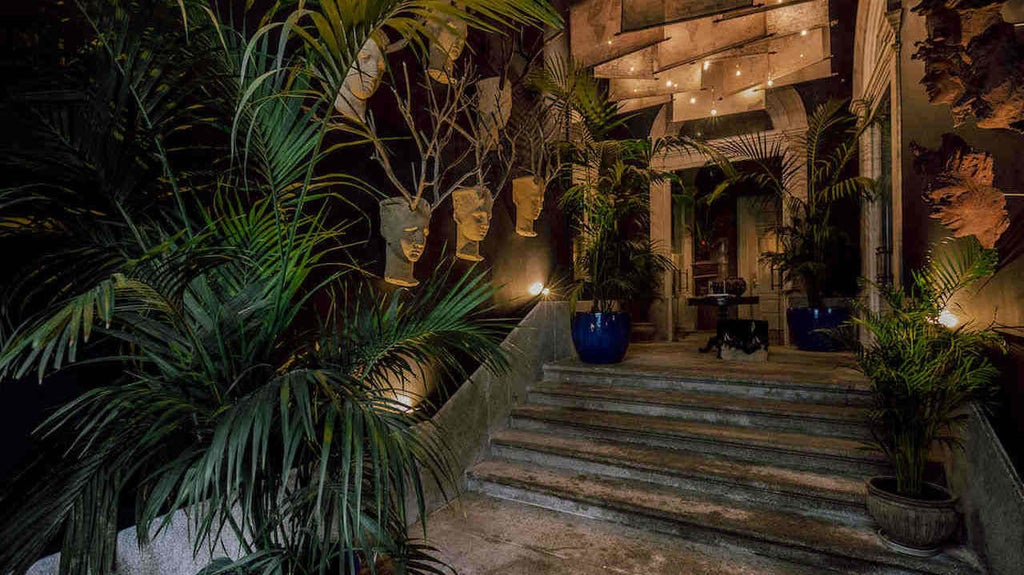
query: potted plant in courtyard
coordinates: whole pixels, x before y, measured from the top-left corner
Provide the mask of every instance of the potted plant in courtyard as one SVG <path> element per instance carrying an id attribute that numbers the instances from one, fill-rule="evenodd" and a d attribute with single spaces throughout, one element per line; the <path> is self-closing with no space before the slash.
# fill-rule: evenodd
<path id="1" fill-rule="evenodd" d="M 873 403 L 869 418 L 874 443 L 892 463 L 894 476 L 873 477 L 867 484 L 867 508 L 880 527 L 879 536 L 892 547 L 909 554 L 927 556 L 937 552 L 940 544 L 951 536 L 957 526 L 956 497 L 940 486 L 925 480 L 930 451 L 939 444 L 957 446 L 959 425 L 966 419 L 965 407 L 972 401 L 984 398 L 991 390 L 998 373 L 986 352 L 1002 343 L 993 330 L 966 324 L 957 326 L 950 308 L 955 296 L 995 271 L 996 257 L 994 250 L 985 250 L 972 238 L 948 245 L 944 255 L 934 257 L 924 270 L 914 273 L 907 291 L 891 286 L 878 287 L 886 309 L 875 312 L 858 305 L 858 316 L 852 321 L 866 331 L 871 341 L 858 349 L 858 368 L 871 380 Z"/>
<path id="2" fill-rule="evenodd" d="M 762 133 L 737 136 L 717 145 L 708 145 L 709 153 L 726 172 L 726 177 L 711 196 L 711 201 L 737 186 L 754 184 L 770 198 L 777 198 L 783 206 L 783 217 L 774 228 L 781 250 L 763 253 L 762 258 L 781 272 L 783 279 L 806 296 L 806 305 L 790 305 L 786 312 L 790 336 L 799 349 L 818 351 L 834 350 L 834 341 L 827 333 L 843 324 L 849 317 L 848 309 L 828 301 L 830 296 L 843 295 L 841 274 L 857 267 L 852 248 L 855 242 L 846 231 L 840 220 L 844 207 L 855 207 L 859 201 L 870 196 L 873 186 L 872 179 L 850 174 L 862 133 L 874 121 L 872 116 L 859 117 L 842 101 L 833 100 L 818 106 L 809 117 L 806 131 L 792 138 L 788 146 L 779 138 Z"/>
<path id="3" fill-rule="evenodd" d="M 615 139 L 614 134 L 624 128 L 618 104 L 610 101 L 591 71 L 569 60 L 555 60 L 533 74 L 532 83 L 548 99 L 543 114 L 545 123 L 554 134 L 549 150 L 566 186 L 560 204 L 572 224 L 575 235 L 575 263 L 577 279 L 572 298 L 585 297 L 592 302 L 590 311 L 575 313 L 572 322 L 572 336 L 578 356 L 586 363 L 618 363 L 625 356 L 630 340 L 632 318 L 627 306 L 636 307 L 655 298 L 664 273 L 672 268 L 671 258 L 649 239 L 649 196 L 651 183 L 674 178 L 674 174 L 659 171 L 653 167 L 653 160 L 670 148 L 682 145 L 683 140 Z"/>

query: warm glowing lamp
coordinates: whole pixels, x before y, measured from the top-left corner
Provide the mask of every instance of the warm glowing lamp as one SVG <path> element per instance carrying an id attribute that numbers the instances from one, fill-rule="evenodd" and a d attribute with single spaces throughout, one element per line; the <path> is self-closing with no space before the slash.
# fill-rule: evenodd
<path id="1" fill-rule="evenodd" d="M 537 296 L 542 294 L 545 290 L 543 283 L 538 281 L 533 283 L 529 286 L 528 291 L 532 296 Z"/>
<path id="2" fill-rule="evenodd" d="M 947 309 L 943 309 L 937 318 L 937 322 L 947 328 L 954 329 L 959 323 L 959 318 L 953 313 Z"/>

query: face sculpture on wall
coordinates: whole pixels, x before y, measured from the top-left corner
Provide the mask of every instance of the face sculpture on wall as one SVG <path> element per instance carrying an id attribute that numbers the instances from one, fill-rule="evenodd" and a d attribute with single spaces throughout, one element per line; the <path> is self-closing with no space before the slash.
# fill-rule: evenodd
<path id="1" fill-rule="evenodd" d="M 543 208 L 544 196 L 544 189 L 543 182 L 534 176 L 520 177 L 513 180 L 513 199 L 516 206 L 516 233 L 521 236 L 528 237 L 536 237 L 537 233 L 534 229 L 534 221 L 539 218 Z"/>
<path id="2" fill-rule="evenodd" d="M 482 144 L 485 148 L 491 148 L 497 143 L 500 131 L 504 129 L 510 118 L 512 110 L 512 99 L 511 82 L 505 82 L 503 86 L 501 77 L 492 77 L 480 80 L 476 83 L 477 91 L 477 104 Z"/>
<path id="3" fill-rule="evenodd" d="M 457 19 L 451 19 L 439 24 L 430 25 L 431 34 L 434 39 L 430 47 L 428 73 L 431 78 L 442 84 L 449 84 L 452 77 L 454 63 L 460 56 L 464 49 L 468 30 L 467 22 Z"/>
<path id="4" fill-rule="evenodd" d="M 457 224 L 457 251 L 456 256 L 461 259 L 472 261 L 480 261 L 484 258 L 479 254 L 479 242 L 485 238 L 489 230 L 493 204 L 493 196 L 487 188 L 486 187 L 465 188 L 454 191 L 452 195 L 454 211 L 454 218 Z"/>
<path id="5" fill-rule="evenodd" d="M 431 211 L 426 202 L 419 201 L 415 210 L 410 209 L 409 202 L 403 198 L 390 198 L 380 202 L 381 234 L 387 243 L 385 281 L 398 286 L 409 287 L 419 285 L 413 274 L 414 263 L 419 260 L 424 251 Z"/>
<path id="6" fill-rule="evenodd" d="M 349 71 L 335 100 L 335 107 L 338 112 L 351 119 L 365 120 L 366 102 L 376 91 L 379 86 L 385 70 L 385 58 L 382 50 L 375 40 L 371 38 L 363 46 L 357 55 L 356 62 Z"/>

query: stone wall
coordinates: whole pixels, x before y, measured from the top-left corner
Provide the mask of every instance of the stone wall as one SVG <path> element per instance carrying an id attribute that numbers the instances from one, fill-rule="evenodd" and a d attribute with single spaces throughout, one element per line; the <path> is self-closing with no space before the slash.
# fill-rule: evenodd
<path id="1" fill-rule="evenodd" d="M 510 354 L 511 372 L 504 374 L 496 374 L 484 367 L 477 370 L 444 405 L 429 424 L 424 424 L 425 431 L 444 434 L 454 458 L 453 468 L 458 471 L 466 470 L 486 455 L 491 433 L 507 426 L 512 407 L 525 401 L 528 386 L 541 378 L 544 363 L 572 356 L 574 351 L 569 328 L 570 314 L 568 302 L 540 302 L 505 339 L 502 347 Z M 427 485 L 426 508 L 428 513 L 444 505 L 454 493 L 443 494 L 436 486 Z M 465 474 L 459 473 L 456 491 L 465 488 Z"/>
<path id="2" fill-rule="evenodd" d="M 482 366 L 452 396 L 424 429 L 428 433 L 443 433 L 454 457 L 454 468 L 460 482 L 446 494 L 449 498 L 465 487 L 464 471 L 486 455 L 491 432 L 506 426 L 512 407 L 525 401 L 527 386 L 539 379 L 545 362 L 570 356 L 574 353 L 569 328 L 569 304 L 565 302 L 539 302 L 505 339 L 502 346 L 509 354 L 511 369 L 508 373 L 496 374 Z M 201 550 L 194 558 L 188 518 L 183 510 L 174 514 L 171 524 L 145 548 L 139 549 L 134 527 L 120 531 L 118 538 L 117 575 L 193 575 L 207 565 L 211 557 L 238 555 L 239 545 L 233 537 L 223 537 L 215 548 Z M 41 560 L 29 571 L 29 575 L 54 575 L 58 573 L 59 555 L 52 555 Z M 426 495 L 428 513 L 446 503 L 445 494 L 428 482 Z"/>

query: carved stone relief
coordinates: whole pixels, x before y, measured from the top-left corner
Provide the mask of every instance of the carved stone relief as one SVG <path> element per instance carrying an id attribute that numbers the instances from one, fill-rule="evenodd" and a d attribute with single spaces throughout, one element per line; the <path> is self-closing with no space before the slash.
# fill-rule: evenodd
<path id="1" fill-rule="evenodd" d="M 932 217 L 951 230 L 955 237 L 974 235 L 984 247 L 992 248 L 1009 225 L 1005 194 L 994 186 L 994 162 L 991 155 L 983 151 L 976 151 L 955 134 L 943 134 L 942 144 L 938 150 L 931 150 L 914 143 L 910 144 L 915 157 L 915 169 L 925 177 L 925 198 L 932 207 Z"/>
<path id="2" fill-rule="evenodd" d="M 917 43 L 917 51 L 913 57 L 924 61 L 925 73 L 922 81 L 932 104 L 949 104 L 957 126 L 972 117 L 976 118 L 978 126 L 984 128 L 1006 128 L 1024 132 L 1024 44 L 1016 37 L 1013 24 L 1006 22 L 1001 12 L 1005 2 L 997 0 L 923 0 L 911 10 L 924 15 L 926 21 L 927 39 Z"/>

